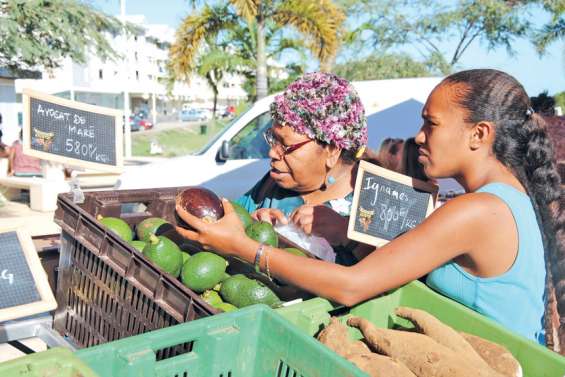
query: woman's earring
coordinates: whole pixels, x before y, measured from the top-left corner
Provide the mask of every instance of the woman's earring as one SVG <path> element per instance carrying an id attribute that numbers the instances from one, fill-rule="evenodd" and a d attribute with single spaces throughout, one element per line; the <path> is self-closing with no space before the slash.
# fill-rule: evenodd
<path id="1" fill-rule="evenodd" d="M 320 190 L 325 191 L 329 185 L 335 184 L 336 180 L 333 176 L 330 175 L 326 177 L 326 178 L 322 184 L 320 188 Z"/>

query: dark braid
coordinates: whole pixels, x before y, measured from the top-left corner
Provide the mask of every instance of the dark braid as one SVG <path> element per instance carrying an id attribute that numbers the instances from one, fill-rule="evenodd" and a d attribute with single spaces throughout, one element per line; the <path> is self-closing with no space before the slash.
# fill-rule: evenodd
<path id="1" fill-rule="evenodd" d="M 486 69 L 478 69 L 459 72 L 448 77 L 443 82 L 449 84 L 462 84 L 455 92 L 457 103 L 467 111 L 467 122 L 491 121 L 496 125 L 493 151 L 497 159 L 512 170 L 525 188 L 532 201 L 544 243 L 547 270 L 546 291 L 546 309 L 545 318 L 547 343 L 557 351 L 565 351 L 565 204 L 560 179 L 554 159 L 553 147 L 547 135 L 544 119 L 532 111 L 529 98 L 521 84 L 511 76 L 501 71 Z M 551 309 L 556 306 L 561 320 L 557 330 L 557 339 L 554 338 L 554 330 L 551 319 L 555 313 Z"/>

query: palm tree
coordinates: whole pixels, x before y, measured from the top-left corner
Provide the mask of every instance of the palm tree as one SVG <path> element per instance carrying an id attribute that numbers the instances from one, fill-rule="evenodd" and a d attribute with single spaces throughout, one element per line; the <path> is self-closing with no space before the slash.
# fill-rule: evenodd
<path id="1" fill-rule="evenodd" d="M 291 82 L 304 73 L 305 68 L 308 60 L 306 43 L 303 39 L 292 38 L 292 36 L 286 36 L 278 30 L 269 27 L 266 33 L 266 46 L 269 46 L 266 59 L 267 63 L 267 82 L 269 94 L 275 92 L 282 90 Z M 220 46 L 226 51 L 230 51 L 242 59 L 241 60 L 235 71 L 246 78 L 244 87 L 253 102 L 256 98 L 256 69 L 257 65 L 256 52 L 256 41 L 254 37 L 254 33 L 249 33 L 248 26 L 239 24 L 235 27 L 225 31 L 221 42 L 215 45 Z M 293 53 L 293 62 L 287 62 L 284 67 L 285 77 L 279 77 L 281 66 L 277 64 L 287 52 Z"/>
<path id="2" fill-rule="evenodd" d="M 219 85 L 220 85 L 225 73 L 235 73 L 239 72 L 239 68 L 246 65 L 245 59 L 228 52 L 224 49 L 218 46 L 212 46 L 200 57 L 196 71 L 200 76 L 204 77 L 211 88 L 213 92 L 213 116 L 216 117 L 217 101 L 219 90 Z"/>
<path id="3" fill-rule="evenodd" d="M 175 79 L 185 79 L 195 70 L 198 54 L 207 37 L 220 35 L 224 31 L 232 29 L 243 24 L 254 42 L 256 66 L 256 94 L 258 99 L 265 97 L 268 93 L 267 76 L 267 35 L 274 30 L 281 30 L 290 25 L 306 39 L 306 46 L 320 61 L 321 70 L 329 70 L 339 46 L 339 36 L 345 16 L 341 9 L 328 0 L 229 0 L 212 6 L 204 5 L 200 12 L 186 17 L 176 33 L 176 39 L 170 49 L 169 70 Z"/>

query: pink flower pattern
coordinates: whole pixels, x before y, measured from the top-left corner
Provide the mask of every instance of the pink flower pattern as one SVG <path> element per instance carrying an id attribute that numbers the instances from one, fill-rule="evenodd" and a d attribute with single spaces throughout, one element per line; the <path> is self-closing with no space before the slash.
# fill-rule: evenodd
<path id="1" fill-rule="evenodd" d="M 274 121 L 279 124 L 292 127 L 295 131 L 327 144 L 333 144 L 346 150 L 356 150 L 366 145 L 368 136 L 366 119 L 364 108 L 356 91 L 348 81 L 334 74 L 319 72 L 306 74 L 288 86 L 282 94 L 276 96 L 271 106 L 271 114 Z"/>

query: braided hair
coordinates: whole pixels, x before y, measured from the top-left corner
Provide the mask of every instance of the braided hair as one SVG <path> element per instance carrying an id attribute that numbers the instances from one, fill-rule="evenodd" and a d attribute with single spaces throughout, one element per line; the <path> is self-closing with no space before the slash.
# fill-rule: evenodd
<path id="1" fill-rule="evenodd" d="M 458 91 L 456 101 L 467 113 L 467 122 L 492 121 L 495 125 L 495 137 L 493 145 L 493 152 L 497 159 L 510 169 L 523 185 L 531 199 L 543 238 L 547 271 L 546 276 L 546 305 L 545 316 L 546 342 L 548 346 L 558 352 L 565 353 L 565 203 L 560 176 L 557 171 L 552 144 L 546 133 L 546 127 L 544 119 L 533 111 L 529 98 L 522 85 L 513 77 L 503 72 L 490 69 L 474 69 L 453 74 L 444 80 L 444 84 L 461 84 L 461 91 Z M 558 316 L 562 320 L 554 326 L 554 319 Z"/>

